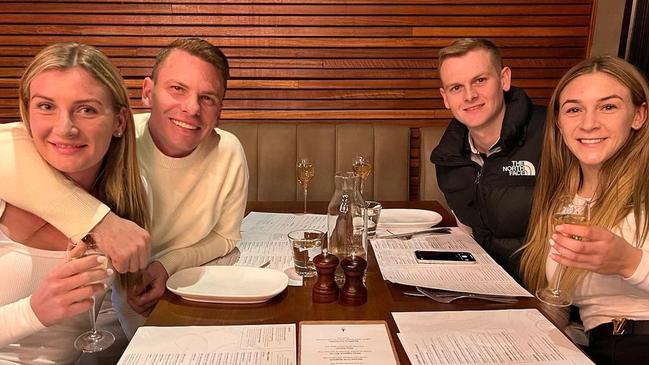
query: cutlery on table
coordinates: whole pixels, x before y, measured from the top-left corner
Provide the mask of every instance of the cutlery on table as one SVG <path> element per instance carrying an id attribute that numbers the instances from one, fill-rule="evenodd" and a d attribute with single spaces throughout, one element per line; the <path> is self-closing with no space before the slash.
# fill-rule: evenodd
<path id="1" fill-rule="evenodd" d="M 375 237 L 381 239 L 396 238 L 402 238 L 407 240 L 417 235 L 430 234 L 451 234 L 451 228 L 447 227 L 439 227 L 420 231 L 409 232 L 389 235 L 377 237 Z"/>
<path id="2" fill-rule="evenodd" d="M 417 291 L 422 295 L 441 303 L 447 304 L 459 299 L 467 298 L 472 299 L 478 299 L 501 303 L 512 304 L 518 301 L 516 298 L 512 297 L 492 295 L 472 293 L 456 292 L 438 290 L 420 287 L 416 287 Z M 404 291 L 405 295 L 417 296 L 414 292 Z"/>

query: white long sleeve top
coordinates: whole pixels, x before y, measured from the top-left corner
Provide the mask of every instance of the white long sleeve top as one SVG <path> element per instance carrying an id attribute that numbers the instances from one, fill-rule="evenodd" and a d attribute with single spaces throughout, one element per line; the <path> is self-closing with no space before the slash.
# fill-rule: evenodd
<path id="1" fill-rule="evenodd" d="M 52 251 L 32 248 L 11 240 L 0 231 L 0 363 L 41 364 L 72 364 L 80 354 L 72 345 L 77 336 L 89 328 L 89 318 L 86 312 L 48 328 L 42 325 L 32 309 L 30 302 L 32 292 L 37 289 L 49 271 L 66 259 L 66 251 Z M 0 217 L 4 211 L 5 203 L 0 200 Z"/>

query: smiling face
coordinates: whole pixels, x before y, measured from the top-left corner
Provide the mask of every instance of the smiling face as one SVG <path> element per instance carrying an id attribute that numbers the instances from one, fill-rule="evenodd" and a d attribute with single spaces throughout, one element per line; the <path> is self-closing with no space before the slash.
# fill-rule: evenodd
<path id="1" fill-rule="evenodd" d="M 579 161 L 582 169 L 591 172 L 598 172 L 604 162 L 611 158 L 627 141 L 632 130 L 637 130 L 642 127 L 646 118 L 647 108 L 646 103 L 639 107 L 634 106 L 631 98 L 629 89 L 622 84 L 613 77 L 603 72 L 596 72 L 580 76 L 568 83 L 559 96 L 559 107 L 557 124 L 566 145 Z"/>
<path id="2" fill-rule="evenodd" d="M 159 68 L 155 81 L 149 78 L 145 79 L 143 90 L 143 100 L 146 105 L 152 108 L 149 123 L 149 131 L 158 149 L 166 155 L 172 157 L 183 157 L 188 155 L 211 133 L 218 123 L 221 110 L 221 103 L 225 92 L 224 81 L 214 66 L 200 58 L 178 49 L 173 49 Z"/>
<path id="3" fill-rule="evenodd" d="M 108 90 L 82 67 L 74 67 L 64 70 L 48 69 L 34 77 L 29 86 L 29 126 L 36 148 L 41 156 L 51 165 L 87 190 L 91 188 L 99 171 L 103 159 L 114 135 L 121 135 L 125 126 L 125 121 L 122 115 L 114 111 L 113 104 Z"/>
<path id="4" fill-rule="evenodd" d="M 442 84 L 440 91 L 446 107 L 451 110 L 455 118 L 472 130 L 488 128 L 496 124 L 501 125 L 504 118 L 505 107 L 503 91 L 510 90 L 511 72 L 508 67 L 503 67 L 501 71 L 496 68 L 488 51 L 481 49 L 476 49 L 458 57 L 452 57 L 443 61 L 439 71 Z"/>

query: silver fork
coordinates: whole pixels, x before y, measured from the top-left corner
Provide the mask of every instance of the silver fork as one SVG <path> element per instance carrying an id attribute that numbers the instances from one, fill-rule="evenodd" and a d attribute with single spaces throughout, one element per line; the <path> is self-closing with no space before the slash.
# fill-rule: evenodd
<path id="1" fill-rule="evenodd" d="M 501 303 L 505 303 L 509 304 L 516 303 L 518 300 L 512 297 L 496 296 L 480 294 L 470 293 L 439 292 L 434 291 L 430 289 L 421 287 L 416 287 L 419 292 L 425 296 L 433 300 L 438 302 L 447 304 L 459 299 L 465 298 L 478 299 L 495 302 Z"/>

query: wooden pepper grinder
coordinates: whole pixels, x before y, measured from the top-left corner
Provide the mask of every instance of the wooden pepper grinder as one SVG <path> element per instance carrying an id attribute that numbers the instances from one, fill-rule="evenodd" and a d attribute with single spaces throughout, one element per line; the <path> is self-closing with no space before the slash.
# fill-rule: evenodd
<path id="1" fill-rule="evenodd" d="M 329 253 L 325 247 L 321 253 L 314 257 L 313 262 L 317 272 L 317 280 L 312 289 L 312 301 L 315 303 L 330 303 L 338 300 L 339 290 L 334 278 L 335 271 L 339 263 L 339 259 L 334 255 Z"/>
<path id="2" fill-rule="evenodd" d="M 352 254 L 341 261 L 341 266 L 344 271 L 345 278 L 345 282 L 341 290 L 340 299 L 340 303 L 344 305 L 363 305 L 367 300 L 367 289 L 363 282 L 363 277 L 367 264 L 366 260 L 352 252 Z"/>

